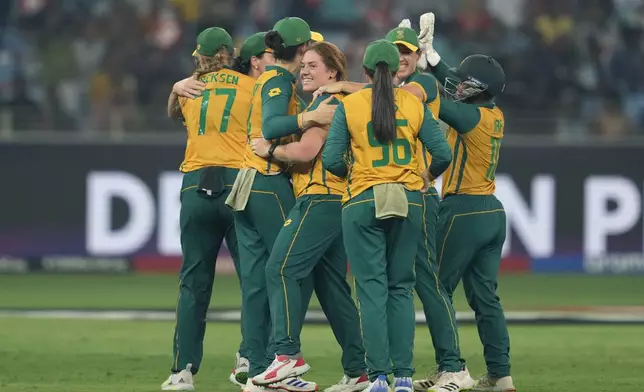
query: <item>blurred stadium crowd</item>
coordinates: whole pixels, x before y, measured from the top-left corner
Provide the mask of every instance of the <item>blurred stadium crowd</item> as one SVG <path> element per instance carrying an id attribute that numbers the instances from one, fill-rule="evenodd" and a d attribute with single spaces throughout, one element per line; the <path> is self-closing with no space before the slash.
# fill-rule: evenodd
<path id="1" fill-rule="evenodd" d="M 446 61 L 456 65 L 467 54 L 484 53 L 494 55 L 506 69 L 508 82 L 505 96 L 499 101 L 508 119 L 508 134 L 554 135 L 560 138 L 583 138 L 590 134 L 612 138 L 644 133 L 644 0 L 171 0 L 1 0 L 0 5 L 0 78 L 1 128 L 17 132 L 33 130 L 75 131 L 90 134 L 97 132 L 145 132 L 176 131 L 180 128 L 165 118 L 165 106 L 172 83 L 190 74 L 194 65 L 190 56 L 196 36 L 201 29 L 214 25 L 224 27 L 239 40 L 256 31 L 269 30 L 277 19 L 288 15 L 299 16 L 343 49 L 349 58 L 353 78 L 361 79 L 360 58 L 366 43 L 384 34 L 406 16 L 416 24 L 421 13 L 432 11 L 437 14 L 437 36 L 435 46 Z"/>

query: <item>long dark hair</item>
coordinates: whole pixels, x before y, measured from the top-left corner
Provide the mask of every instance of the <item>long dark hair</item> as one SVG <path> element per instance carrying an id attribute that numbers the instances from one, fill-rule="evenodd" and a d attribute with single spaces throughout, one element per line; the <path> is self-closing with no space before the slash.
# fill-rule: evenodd
<path id="1" fill-rule="evenodd" d="M 299 49 L 304 45 L 304 43 L 296 46 L 286 47 L 285 48 L 283 39 L 277 31 L 272 30 L 267 32 L 265 36 L 265 45 L 269 48 L 273 50 L 276 60 L 280 60 L 286 62 L 292 62 L 297 54 Z"/>
<path id="2" fill-rule="evenodd" d="M 393 84 L 393 73 L 389 71 L 387 64 L 381 62 L 376 65 L 375 72 L 365 68 L 367 75 L 373 80 L 372 97 L 372 121 L 375 137 L 379 142 L 384 144 L 392 142 L 396 137 L 395 112 L 395 104 Z"/>
<path id="3" fill-rule="evenodd" d="M 238 56 L 234 58 L 233 63 L 231 67 L 231 69 L 242 74 L 248 75 L 247 74 L 249 73 L 250 69 L 250 61 L 246 61 L 242 60 L 241 56 Z"/>
<path id="4" fill-rule="evenodd" d="M 243 60 L 241 56 L 238 56 L 234 58 L 232 66 L 231 65 L 232 70 L 236 71 L 245 75 L 249 75 L 249 74 L 251 70 L 251 63 L 250 59 L 247 61 Z M 257 56 L 252 57 L 256 57 L 260 59 L 262 58 L 265 52 L 263 52 Z"/>

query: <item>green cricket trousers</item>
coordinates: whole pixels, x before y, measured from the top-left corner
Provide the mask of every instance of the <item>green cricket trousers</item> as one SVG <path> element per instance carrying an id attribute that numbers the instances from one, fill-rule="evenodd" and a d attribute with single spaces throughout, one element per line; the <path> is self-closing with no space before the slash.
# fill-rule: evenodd
<path id="1" fill-rule="evenodd" d="M 506 235 L 506 216 L 502 203 L 493 195 L 447 195 L 440 205 L 437 229 L 439 278 L 451 299 L 453 293 L 462 279 L 467 300 L 475 315 L 479 336 L 484 348 L 484 353 L 488 374 L 495 379 L 510 375 L 510 344 L 506 321 L 499 299 L 496 293 L 502 248 Z"/>
<path id="2" fill-rule="evenodd" d="M 315 292 L 337 340 L 343 350 L 342 363 L 346 376 L 357 377 L 365 373 L 364 352 L 361 342 L 358 313 L 346 280 L 347 270 L 347 260 L 342 237 L 342 214 L 341 195 L 306 195 L 299 197 L 281 229 L 271 252 L 266 268 L 266 280 L 273 326 L 273 336 L 276 346 L 276 353 L 280 355 L 295 355 L 301 352 L 300 335 L 305 312 L 308 306 L 308 298 L 302 298 L 301 290 L 299 282 L 312 274 L 314 281 Z"/>
<path id="3" fill-rule="evenodd" d="M 184 174 L 180 196 L 181 205 L 180 218 L 181 243 L 183 259 L 180 275 L 179 294 L 176 312 L 176 323 L 174 336 L 172 373 L 186 368 L 188 363 L 192 364 L 191 370 L 194 375 L 198 372 L 203 355 L 203 343 L 205 334 L 206 316 L 212 293 L 217 256 L 224 238 L 232 256 L 238 276 L 240 272 L 237 242 L 232 215 L 225 202 L 237 174 L 237 169 L 223 168 L 221 174 L 226 185 L 222 193 L 218 195 L 208 196 L 198 191 L 200 179 L 203 169 L 196 170 Z M 242 356 L 247 355 L 242 332 L 242 341 L 239 351 Z"/>
<path id="4" fill-rule="evenodd" d="M 414 265 L 422 226 L 422 193 L 406 191 L 409 204 L 408 218 L 376 219 L 373 188 L 371 188 L 348 201 L 342 208 L 342 227 L 345 246 L 352 273 L 356 281 L 356 288 L 363 341 L 368 375 L 371 381 L 375 380 L 378 376 L 392 373 L 396 377 L 411 377 L 415 371 L 412 364 L 415 327 L 415 316 L 413 296 L 415 281 Z"/>
<path id="5" fill-rule="evenodd" d="M 296 203 L 288 174 L 266 175 L 256 173 L 249 198 L 244 211 L 233 212 L 239 250 L 242 287 L 242 304 L 244 340 L 250 363 L 249 377 L 253 377 L 263 372 L 275 357 L 275 348 L 271 338 L 271 319 L 267 293 L 265 268 L 275 241 L 286 220 L 286 215 Z"/>
<path id="6" fill-rule="evenodd" d="M 458 372 L 464 367 L 465 362 L 461 357 L 454 309 L 450 298 L 438 277 L 438 267 L 436 255 L 436 226 L 438 221 L 439 199 L 436 189 L 432 187 L 423 196 L 423 213 L 424 221 L 415 264 L 416 278 L 415 290 L 422 303 L 423 308 L 435 351 L 435 358 L 439 371 Z"/>

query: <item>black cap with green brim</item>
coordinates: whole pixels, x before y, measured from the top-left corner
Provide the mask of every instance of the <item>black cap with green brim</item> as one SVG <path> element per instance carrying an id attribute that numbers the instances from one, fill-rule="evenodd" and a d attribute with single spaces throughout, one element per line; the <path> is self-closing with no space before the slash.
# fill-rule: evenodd
<path id="1" fill-rule="evenodd" d="M 193 53 L 193 55 L 199 54 L 204 56 L 213 57 L 222 47 L 226 47 L 231 53 L 234 49 L 234 46 L 232 38 L 228 32 L 221 28 L 217 27 L 213 27 L 206 29 L 199 34 L 197 38 L 197 48 Z"/>
<path id="2" fill-rule="evenodd" d="M 272 49 L 266 47 L 265 42 L 265 32 L 260 32 L 252 35 L 245 40 L 240 50 L 240 56 L 243 61 L 250 61 L 251 57 L 260 55 L 265 52 L 272 52 Z"/>
<path id="3" fill-rule="evenodd" d="M 310 27 L 307 22 L 300 18 L 296 17 L 287 17 L 277 22 L 273 28 L 273 30 L 277 31 L 281 37 L 284 43 L 284 47 L 291 47 L 303 44 L 311 40 L 311 32 Z"/>
<path id="4" fill-rule="evenodd" d="M 391 72 L 396 72 L 399 68 L 399 52 L 397 47 L 392 43 L 386 40 L 382 39 L 370 43 L 366 48 L 363 60 L 363 66 L 370 70 L 374 71 L 379 63 L 385 63 Z"/>

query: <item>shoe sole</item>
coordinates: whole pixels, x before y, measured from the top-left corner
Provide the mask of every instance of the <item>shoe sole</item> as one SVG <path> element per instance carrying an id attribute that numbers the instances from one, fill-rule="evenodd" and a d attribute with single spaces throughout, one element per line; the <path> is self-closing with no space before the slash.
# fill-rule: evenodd
<path id="1" fill-rule="evenodd" d="M 272 384 L 278 383 L 288 378 L 297 377 L 301 376 L 310 371 L 311 367 L 307 363 L 305 365 L 292 369 L 292 371 L 283 377 L 280 377 L 273 380 L 267 381 L 258 381 L 253 378 L 252 383 L 257 386 L 261 386 L 266 387 L 270 386 Z"/>
<path id="2" fill-rule="evenodd" d="M 229 381 L 234 384 L 240 387 L 240 389 L 242 389 L 246 386 L 246 382 L 240 382 L 238 379 L 240 373 L 235 374 L 231 373 L 229 376 Z M 247 373 L 244 373 L 244 376 L 247 380 Z"/>
<path id="3" fill-rule="evenodd" d="M 234 378 L 235 378 L 236 382 L 237 382 L 245 386 L 247 382 L 248 378 L 248 372 L 237 372 L 237 373 Z"/>
<path id="4" fill-rule="evenodd" d="M 421 382 L 419 379 L 418 381 L 414 381 L 413 385 L 414 389 L 414 392 L 427 392 L 427 390 L 435 385 L 437 385 L 436 384 L 432 382 L 431 385 L 429 381 L 422 381 L 427 383 L 428 384 L 430 384 L 425 387 L 421 385 L 417 385 L 417 383 Z"/>
<path id="5" fill-rule="evenodd" d="M 169 385 L 171 386 L 163 387 L 160 389 L 163 391 L 195 391 L 195 387 L 191 385 Z"/>
<path id="6" fill-rule="evenodd" d="M 340 389 L 330 390 L 330 388 L 325 389 L 324 392 L 358 392 L 362 391 L 369 386 L 369 383 L 365 381 L 364 385 L 358 384 L 349 387 L 344 389 Z M 427 391 L 422 391 L 425 392 Z"/>
<path id="7" fill-rule="evenodd" d="M 288 389 L 282 386 L 272 387 L 269 386 L 268 389 L 274 390 L 278 390 L 290 392 L 315 392 L 319 390 L 319 386 L 317 385 L 316 384 L 315 389 L 311 390 L 307 390 L 297 389 L 299 390 Z"/>
<path id="8" fill-rule="evenodd" d="M 463 387 L 458 390 L 462 391 L 474 391 L 473 387 Z M 436 392 L 436 391 L 429 389 L 428 388 L 427 392 Z M 498 392 L 496 391 L 491 391 L 487 390 L 486 392 Z M 478 392 L 484 392 L 483 390 Z"/>

